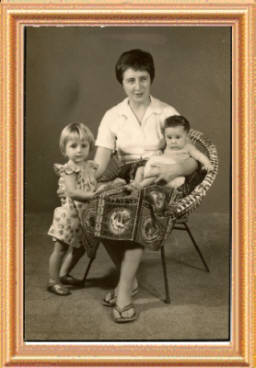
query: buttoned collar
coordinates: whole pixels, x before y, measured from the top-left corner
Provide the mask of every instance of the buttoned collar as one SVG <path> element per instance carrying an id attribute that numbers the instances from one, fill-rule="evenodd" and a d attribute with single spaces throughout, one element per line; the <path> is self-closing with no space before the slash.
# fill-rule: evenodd
<path id="1" fill-rule="evenodd" d="M 150 96 L 150 103 L 147 108 L 146 113 L 147 117 L 148 116 L 152 114 L 161 114 L 162 112 L 160 101 L 152 96 Z M 119 104 L 119 110 L 121 115 L 125 116 L 127 118 L 131 113 L 131 109 L 129 105 L 129 100 L 130 99 L 126 98 Z"/>

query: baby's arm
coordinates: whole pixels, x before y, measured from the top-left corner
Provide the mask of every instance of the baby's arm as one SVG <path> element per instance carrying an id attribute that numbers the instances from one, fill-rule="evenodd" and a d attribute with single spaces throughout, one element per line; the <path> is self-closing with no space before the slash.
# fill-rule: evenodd
<path id="1" fill-rule="evenodd" d="M 75 175 L 73 174 L 69 174 L 71 175 L 65 175 L 63 176 L 64 180 L 64 184 L 66 189 L 66 195 L 72 199 L 75 200 L 79 201 L 84 202 L 94 197 L 95 196 L 95 192 L 89 191 L 84 191 L 80 189 L 77 189 L 76 186 Z"/>
<path id="2" fill-rule="evenodd" d="M 207 156 L 198 150 L 193 144 L 189 144 L 188 146 L 190 155 L 195 159 L 201 163 L 206 170 L 208 170 L 208 171 L 213 169 L 213 167 L 209 160 Z"/>

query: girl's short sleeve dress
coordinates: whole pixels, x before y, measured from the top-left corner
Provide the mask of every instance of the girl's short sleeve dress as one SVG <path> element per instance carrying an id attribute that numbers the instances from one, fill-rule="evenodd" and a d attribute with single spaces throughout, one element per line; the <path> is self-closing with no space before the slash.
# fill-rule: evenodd
<path id="1" fill-rule="evenodd" d="M 53 220 L 48 233 L 52 237 L 53 241 L 59 240 L 75 248 L 83 246 L 87 248 L 88 245 L 86 239 L 81 223 L 82 214 L 88 206 L 88 203 L 84 202 L 75 201 L 67 196 L 61 197 L 61 206 L 54 209 Z M 91 191 L 95 189 L 96 183 L 92 183 L 89 178 L 93 176 L 88 174 L 96 169 L 92 161 L 87 161 L 83 169 L 80 168 L 73 163 L 69 162 L 63 165 L 59 164 L 55 164 L 54 167 L 55 171 L 59 177 L 57 193 L 65 193 L 64 175 L 74 175 L 77 189 L 80 189 L 86 191 Z"/>

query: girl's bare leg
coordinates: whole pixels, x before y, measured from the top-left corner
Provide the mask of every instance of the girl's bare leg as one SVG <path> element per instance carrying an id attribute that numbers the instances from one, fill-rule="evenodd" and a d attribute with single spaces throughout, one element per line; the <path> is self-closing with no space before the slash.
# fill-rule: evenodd
<path id="1" fill-rule="evenodd" d="M 49 283 L 52 284 L 56 284 L 60 283 L 59 274 L 62 262 L 68 248 L 68 245 L 65 244 L 57 240 L 54 244 L 54 249 L 50 257 L 49 262 Z"/>
<path id="2" fill-rule="evenodd" d="M 59 276 L 62 277 L 68 275 L 72 270 L 78 262 L 83 255 L 84 255 L 85 251 L 84 247 L 76 248 L 72 248 L 70 247 L 65 258 L 64 259 L 62 264 L 60 270 Z"/>

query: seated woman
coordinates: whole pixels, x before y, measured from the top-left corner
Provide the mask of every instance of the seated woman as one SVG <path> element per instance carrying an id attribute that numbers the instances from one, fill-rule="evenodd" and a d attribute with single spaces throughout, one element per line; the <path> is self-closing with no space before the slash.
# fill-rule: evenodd
<path id="1" fill-rule="evenodd" d="M 133 168 L 140 165 L 143 160 L 147 160 L 152 156 L 160 153 L 164 147 L 163 125 L 166 118 L 173 115 L 179 115 L 175 108 L 151 96 L 150 92 L 155 73 L 153 58 L 150 53 L 138 49 L 134 49 L 123 53 L 118 59 L 115 70 L 117 80 L 121 85 L 127 97 L 121 102 L 106 112 L 99 126 L 96 142 L 97 149 L 95 159 L 98 164 L 97 177 L 101 177 L 109 164 L 113 151 L 117 151 L 118 158 L 123 163 L 133 163 Z M 134 321 L 137 317 L 136 310 L 132 302 L 132 297 L 138 292 L 138 285 L 136 274 L 143 255 L 143 246 L 135 242 L 102 239 L 103 243 L 108 253 L 119 271 L 119 282 L 115 289 L 104 297 L 103 305 L 113 307 L 113 321 L 120 323 Z M 167 182 L 178 176 L 189 176 L 197 167 L 196 161 L 191 157 L 181 162 L 154 168 L 158 174 L 155 183 L 163 180 Z"/>

